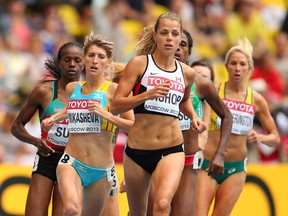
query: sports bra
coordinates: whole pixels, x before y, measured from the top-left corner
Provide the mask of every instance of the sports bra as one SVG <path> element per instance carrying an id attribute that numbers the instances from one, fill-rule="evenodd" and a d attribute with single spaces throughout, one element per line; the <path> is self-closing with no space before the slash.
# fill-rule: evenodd
<path id="1" fill-rule="evenodd" d="M 194 82 L 191 88 L 190 95 L 191 101 L 192 99 L 192 104 L 197 116 L 201 119 L 203 118 L 204 108 L 204 100 L 199 98 L 196 91 L 196 85 Z M 180 111 L 179 118 L 181 130 L 188 130 L 190 129 L 190 125 L 192 122 L 192 120 L 190 119 L 185 115 L 181 112 Z"/>
<path id="2" fill-rule="evenodd" d="M 65 149 L 66 145 L 67 145 L 69 133 L 68 132 L 68 120 L 62 120 L 64 121 L 55 122 L 52 127 L 48 132 L 41 130 L 41 138 L 44 139 L 48 139 L 47 143 L 50 147 L 58 149 Z M 40 122 L 56 113 L 65 108 L 65 106 L 58 98 L 58 80 L 56 80 L 51 83 L 52 87 L 52 96 L 50 102 L 40 117 Z"/>
<path id="3" fill-rule="evenodd" d="M 225 96 L 226 83 L 222 84 L 221 82 L 218 89 L 220 99 L 221 97 L 223 101 L 227 107 L 231 112 L 233 116 L 233 121 L 231 133 L 234 134 L 241 135 L 245 135 L 249 133 L 249 132 L 253 127 L 253 122 L 256 110 L 256 106 L 253 103 L 253 92 L 251 88 L 247 87 L 246 93 L 246 97 L 244 101 L 245 102 L 235 101 L 230 99 L 226 99 Z M 209 126 L 209 131 L 218 130 L 220 129 L 221 123 L 221 118 L 217 116 L 217 115 L 212 109 L 211 112 L 211 118 Z"/>
<path id="4" fill-rule="evenodd" d="M 107 103 L 106 94 L 111 82 L 110 81 L 106 81 L 95 91 L 87 95 L 81 94 L 82 86 L 87 82 L 83 81 L 77 85 L 70 98 L 67 107 L 67 111 L 69 122 L 69 133 L 99 133 L 103 130 L 110 131 L 114 133 L 117 127 L 105 119 L 100 117 L 95 114 L 90 112 L 88 108 L 88 101 L 93 101 L 99 103 L 103 109 L 109 111 L 109 107 Z"/>
<path id="5" fill-rule="evenodd" d="M 146 114 L 158 114 L 167 115 L 175 117 L 178 117 L 179 113 L 179 105 L 183 98 L 185 89 L 185 83 L 182 68 L 179 62 L 175 59 L 176 68 L 173 72 L 163 70 L 157 66 L 154 60 L 152 55 L 147 55 L 147 65 L 145 70 L 141 78 L 138 83 L 134 86 L 133 91 L 133 95 L 137 95 L 150 90 L 156 86 L 170 79 L 170 88 L 169 92 L 165 98 L 161 98 L 151 99 L 147 100 L 143 103 L 134 108 L 134 114 L 139 114 L 137 113 Z"/>

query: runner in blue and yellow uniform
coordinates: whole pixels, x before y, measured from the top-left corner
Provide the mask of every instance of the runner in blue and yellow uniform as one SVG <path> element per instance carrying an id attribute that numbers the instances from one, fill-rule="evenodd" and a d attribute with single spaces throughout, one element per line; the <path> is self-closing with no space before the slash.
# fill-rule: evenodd
<path id="1" fill-rule="evenodd" d="M 59 162 L 57 169 L 57 177 L 60 191 L 63 202 L 63 215 L 91 215 L 100 216 L 110 194 L 115 174 L 114 160 L 112 151 L 114 134 L 117 126 L 127 132 L 133 123 L 133 115 L 132 111 L 122 114 L 125 119 L 115 116 L 109 112 L 109 105 L 118 84 L 105 80 L 104 74 L 106 70 L 112 63 L 112 59 L 114 51 L 114 43 L 104 39 L 99 35 L 95 35 L 91 32 L 85 39 L 84 46 L 84 55 L 83 60 L 85 64 L 86 76 L 86 81 L 69 83 L 66 87 L 66 91 L 69 96 L 69 100 L 66 109 L 54 115 L 42 122 L 42 125 L 45 130 L 49 130 L 54 123 L 69 118 L 69 136 L 67 145 L 64 153 Z"/>
<path id="2" fill-rule="evenodd" d="M 232 210 L 240 195 L 245 183 L 246 175 L 246 162 L 247 152 L 246 141 L 255 144 L 261 142 L 267 145 L 273 146 L 279 144 L 280 140 L 278 132 L 274 121 L 270 113 L 268 105 L 265 99 L 258 93 L 250 88 L 247 83 L 254 66 L 252 54 L 253 48 L 248 40 L 245 38 L 238 41 L 238 44 L 232 47 L 227 53 L 225 59 L 225 64 L 229 77 L 227 82 L 220 84 L 218 88 L 219 94 L 226 106 L 231 112 L 233 116 L 233 123 L 230 137 L 227 143 L 227 147 L 224 154 L 224 165 L 225 169 L 223 175 L 215 175 L 211 173 L 207 175 L 207 169 L 218 147 L 218 142 L 221 137 L 220 132 L 220 127 L 223 123 L 216 114 L 212 112 L 209 128 L 207 144 L 204 151 L 204 162 L 198 174 L 197 196 L 196 203 L 196 215 L 201 216 L 208 215 L 211 203 L 215 199 L 212 215 L 216 215 L 227 216 L 231 214 Z M 262 125 L 267 134 L 260 134 L 253 130 L 253 118 L 256 113 Z"/>
<path id="3" fill-rule="evenodd" d="M 52 215 L 62 215 L 62 200 L 60 196 L 56 174 L 56 169 L 58 162 L 62 155 L 66 146 L 68 139 L 67 121 L 56 122 L 53 127 L 49 132 L 42 131 L 41 138 L 31 136 L 25 128 L 25 126 L 38 111 L 41 123 L 45 119 L 65 108 L 68 100 L 65 90 L 66 85 L 70 82 L 79 80 L 80 73 L 83 69 L 82 52 L 82 45 L 74 42 L 69 42 L 62 45 L 58 52 L 57 58 L 53 60 L 49 59 L 45 62 L 45 66 L 48 71 L 43 80 L 34 88 L 29 97 L 27 103 L 23 108 L 14 122 L 11 130 L 12 134 L 20 140 L 31 144 L 39 149 L 35 158 L 34 165 L 32 172 L 32 176 L 26 203 L 25 216 L 44 215 L 48 215 L 48 207 L 52 196 Z"/>

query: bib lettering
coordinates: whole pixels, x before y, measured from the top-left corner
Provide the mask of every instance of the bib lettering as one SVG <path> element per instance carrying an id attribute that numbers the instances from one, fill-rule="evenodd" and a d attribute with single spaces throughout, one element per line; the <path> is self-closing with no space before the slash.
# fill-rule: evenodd
<path id="1" fill-rule="evenodd" d="M 179 105 L 183 97 L 185 86 L 180 82 L 163 77 L 157 76 L 151 76 L 151 75 L 147 77 L 147 91 L 151 90 L 152 89 L 156 86 L 168 80 L 170 80 L 170 88 L 169 92 L 166 97 L 162 98 L 158 98 L 151 100 L 146 100 L 144 104 L 144 108 L 147 110 L 170 115 L 177 117 L 178 117 L 179 113 Z"/>
<path id="2" fill-rule="evenodd" d="M 88 100 L 70 100 L 68 103 L 67 110 L 69 121 L 69 133 L 100 133 L 101 131 L 101 118 L 88 110 Z M 100 104 L 102 103 L 98 100 L 94 100 L 94 101 Z"/>
<path id="3" fill-rule="evenodd" d="M 248 134 L 251 129 L 252 131 L 253 126 L 253 122 L 255 113 L 255 106 L 253 105 L 242 102 L 238 102 L 229 100 L 223 100 L 223 101 L 227 107 L 231 112 L 233 116 L 233 123 L 231 133 L 239 135 L 243 135 Z M 217 124 L 220 128 L 221 122 L 221 120 L 218 116 L 217 120 Z"/>

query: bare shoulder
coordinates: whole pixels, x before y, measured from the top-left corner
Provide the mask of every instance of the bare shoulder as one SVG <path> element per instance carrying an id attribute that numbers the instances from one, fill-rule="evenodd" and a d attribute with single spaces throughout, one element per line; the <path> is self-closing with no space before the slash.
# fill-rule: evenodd
<path id="1" fill-rule="evenodd" d="M 31 106 L 33 105 L 38 106 L 42 104 L 46 101 L 49 101 L 52 93 L 52 84 L 51 86 L 52 81 L 44 81 L 39 83 L 38 83 L 31 92 L 28 99 L 28 105 Z"/>
<path id="2" fill-rule="evenodd" d="M 48 94 L 52 91 L 52 81 L 44 81 L 39 83 L 38 83 L 32 91 L 31 94 L 33 95 L 37 95 L 39 97 L 44 98 L 42 97 Z"/>
<path id="3" fill-rule="evenodd" d="M 147 61 L 147 56 L 145 55 L 137 55 L 139 56 L 135 56 L 131 58 L 128 64 L 135 64 L 146 65 Z"/>
<path id="4" fill-rule="evenodd" d="M 192 68 L 186 64 L 181 62 L 179 62 L 182 68 L 182 69 L 185 79 L 187 83 L 187 84 L 191 84 L 194 80 L 196 75 L 196 71 Z"/>
<path id="5" fill-rule="evenodd" d="M 114 92 L 115 92 L 118 85 L 117 83 L 113 82 L 111 82 L 109 86 L 108 91 L 109 93 L 114 94 Z"/>
<path id="6" fill-rule="evenodd" d="M 108 89 L 106 96 L 106 98 L 109 104 L 110 103 L 111 103 L 113 97 L 116 91 L 118 84 L 113 82 L 111 82 Z"/>
<path id="7" fill-rule="evenodd" d="M 132 58 L 131 59 L 126 66 L 124 73 L 128 73 L 129 74 L 131 73 L 139 75 L 139 74 L 143 73 L 147 65 L 147 56 L 145 55 L 140 55 Z"/>
<path id="8" fill-rule="evenodd" d="M 254 90 L 253 91 L 253 99 L 254 103 L 256 106 L 256 110 L 259 111 L 263 110 L 264 109 L 269 109 L 268 104 L 266 100 L 261 94 Z"/>
<path id="9" fill-rule="evenodd" d="M 66 93 L 70 95 L 71 95 L 73 91 L 74 91 L 76 87 L 79 83 L 78 81 L 74 82 L 71 82 L 66 85 Z"/>
<path id="10" fill-rule="evenodd" d="M 215 91 L 215 86 L 213 82 L 209 79 L 199 74 L 196 74 L 195 78 L 195 82 L 197 90 L 197 92 L 205 93 L 204 94 L 204 96 L 207 92 L 208 94 L 212 91 L 211 90 Z"/>
<path id="11" fill-rule="evenodd" d="M 196 85 L 200 87 L 201 86 L 209 86 L 213 85 L 214 87 L 214 83 L 209 79 L 197 73 L 195 76 L 195 81 Z"/>

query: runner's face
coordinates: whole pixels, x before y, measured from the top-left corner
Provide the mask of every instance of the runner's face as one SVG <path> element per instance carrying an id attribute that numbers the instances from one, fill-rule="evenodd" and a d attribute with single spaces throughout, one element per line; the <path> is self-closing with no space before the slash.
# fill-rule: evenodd
<path id="1" fill-rule="evenodd" d="M 179 45 L 179 47 L 175 53 L 175 58 L 180 61 L 184 63 L 186 62 L 191 53 L 190 53 L 188 45 L 189 45 L 188 40 L 185 34 L 182 34 L 181 41 Z"/>
<path id="2" fill-rule="evenodd" d="M 154 33 L 154 38 L 157 44 L 157 50 L 166 54 L 170 55 L 174 55 L 175 51 L 178 49 L 181 38 L 180 24 L 178 21 L 169 19 L 168 18 L 164 18 L 160 20 L 158 29 L 156 33 Z"/>
<path id="3" fill-rule="evenodd" d="M 238 51 L 234 51 L 236 52 L 231 53 L 226 65 L 227 70 L 229 74 L 229 79 L 231 79 L 235 81 L 245 81 L 247 76 L 249 73 L 249 67 L 248 60 L 245 54 L 242 53 Z"/>
<path id="4" fill-rule="evenodd" d="M 86 56 L 85 54 L 84 59 L 86 71 L 87 74 L 96 74 L 100 75 L 100 74 L 104 76 L 104 74 L 106 67 L 110 64 L 111 60 L 109 60 L 107 54 L 106 50 L 102 48 L 95 45 L 92 45 L 88 50 Z"/>
<path id="5" fill-rule="evenodd" d="M 61 75 L 71 81 L 78 81 L 80 76 L 81 71 L 83 70 L 84 66 L 82 59 L 82 50 L 80 47 L 76 46 L 70 46 L 63 50 L 62 57 L 60 60 Z"/>

